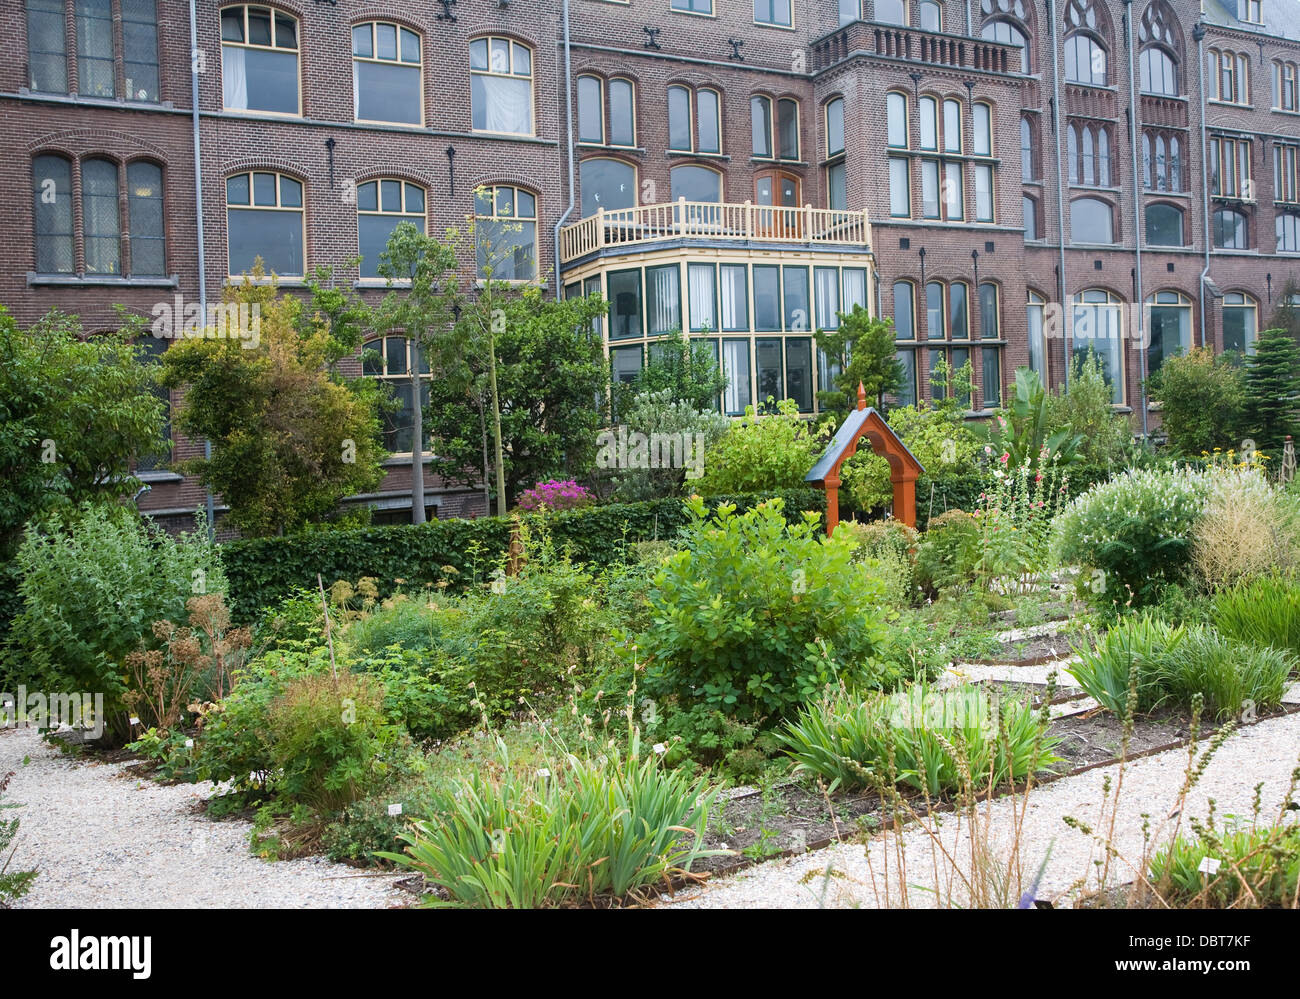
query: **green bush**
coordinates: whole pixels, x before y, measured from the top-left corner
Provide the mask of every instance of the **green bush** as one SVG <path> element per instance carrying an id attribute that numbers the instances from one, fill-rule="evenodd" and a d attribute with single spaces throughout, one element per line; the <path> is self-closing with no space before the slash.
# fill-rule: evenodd
<path id="1" fill-rule="evenodd" d="M 542 908 L 622 898 L 663 882 L 674 869 L 686 870 L 705 852 L 700 848 L 713 796 L 679 772 L 665 769 L 653 755 L 639 762 L 634 743 L 632 756 L 626 762 L 617 755 L 592 761 L 567 754 L 545 768 L 521 774 L 507 759 L 497 773 L 476 772 L 455 782 L 436 797 L 430 818 L 415 821 L 401 837 L 408 845 L 404 854 L 380 852 L 378 856 L 417 871 L 448 895 L 447 902 L 426 895 L 425 904 L 483 908 Z"/>
<path id="2" fill-rule="evenodd" d="M 1200 828 L 1196 836 L 1181 836 L 1154 853 L 1149 865 L 1149 881 L 1167 904 L 1174 908 L 1295 908 L 1300 877 L 1300 825 L 1289 822 L 1269 826 L 1253 825 L 1222 832 L 1211 828 Z M 1203 864 L 1207 857 L 1220 861 L 1217 874 L 1204 873 Z"/>
<path id="3" fill-rule="evenodd" d="M 1292 577 L 1273 575 L 1259 578 L 1219 592 L 1213 599 L 1213 621 L 1219 631 L 1236 640 L 1258 646 L 1266 646 L 1300 655 L 1300 581 Z"/>
<path id="4" fill-rule="evenodd" d="M 1241 441 L 1246 401 L 1244 369 L 1227 356 L 1216 356 L 1212 348 L 1194 348 L 1185 355 L 1166 358 L 1151 379 L 1151 398 L 1161 404 L 1161 427 L 1167 436 L 1170 448 L 1183 455 L 1198 456 L 1220 448 L 1234 447 Z"/>
<path id="5" fill-rule="evenodd" d="M 193 594 L 225 592 L 226 582 L 218 552 L 201 533 L 173 537 L 123 508 L 87 505 L 71 521 L 53 515 L 41 530 L 30 527 L 15 559 L 23 577 L 19 585 L 24 607 L 11 624 L 6 660 L 6 683 L 51 691 L 104 693 L 105 730 L 111 740 L 121 739 L 128 729 L 124 699 L 128 691 L 126 658 L 143 644 L 154 645 L 153 622 L 162 620 L 183 621 L 187 617 L 186 602 Z"/>
<path id="6" fill-rule="evenodd" d="M 979 438 L 958 410 L 907 406 L 890 408 L 886 420 L 926 471 L 931 481 L 937 482 L 973 469 L 979 447 Z M 887 460 L 864 446 L 841 467 L 841 497 L 854 509 L 868 514 L 889 507 L 893 498 L 890 468 Z M 918 488 L 918 506 L 923 492 Z"/>
<path id="7" fill-rule="evenodd" d="M 1085 466 L 1096 469 L 1118 469 L 1124 467 L 1131 452 L 1133 431 L 1129 416 L 1115 413 L 1112 403 L 1112 389 L 1103 370 L 1100 358 L 1091 349 L 1085 357 L 1072 360 L 1068 384 L 1049 394 L 1046 403 L 1046 422 L 1050 432 L 1066 428 L 1083 438 L 1079 451 Z M 1077 478 L 1080 469 L 1071 468 L 1072 478 Z"/>
<path id="8" fill-rule="evenodd" d="M 819 437 L 813 424 L 799 417 L 793 400 L 784 400 L 778 404 L 776 414 L 757 416 L 752 406 L 747 408 L 745 418 L 735 423 L 706 454 L 704 474 L 695 485 L 700 495 L 708 496 L 764 492 L 799 488 L 822 453 L 824 442 Z"/>
<path id="9" fill-rule="evenodd" d="M 0 820 L 0 908 L 6 908 L 11 901 L 16 900 L 29 892 L 32 883 L 37 875 L 37 871 L 9 871 L 9 865 L 15 848 L 12 845 L 19 829 L 19 820 L 15 818 L 7 820 Z M 13 776 L 13 772 L 0 775 L 0 809 L 11 809 L 19 806 L 3 803 L 3 796 L 9 782 Z"/>
<path id="10" fill-rule="evenodd" d="M 968 587 L 973 584 L 981 557 L 981 529 L 975 517 L 961 510 L 953 509 L 931 520 L 919 543 L 916 558 L 916 582 L 923 589 L 932 594 L 944 589 Z"/>
<path id="11" fill-rule="evenodd" d="M 1063 564 L 1081 566 L 1085 595 L 1099 605 L 1145 605 L 1156 600 L 1163 584 L 1183 581 L 1189 570 L 1192 529 L 1204 506 L 1208 486 L 1204 474 L 1180 469 L 1171 471 L 1130 470 L 1074 499 L 1054 521 L 1054 555 Z"/>
<path id="12" fill-rule="evenodd" d="M 1186 635 L 1186 629 L 1157 619 L 1148 614 L 1122 619 L 1099 638 L 1095 647 L 1088 644 L 1073 644 L 1073 651 L 1082 660 L 1066 669 L 1086 692 L 1112 713 L 1121 718 L 1127 715 L 1131 688 L 1135 687 L 1134 713 L 1145 714 L 1155 709 L 1164 699 L 1159 680 L 1162 657 L 1177 646 Z"/>
<path id="13" fill-rule="evenodd" d="M 886 585 L 886 601 L 895 606 L 902 606 L 912 602 L 915 596 L 915 551 L 919 543 L 919 535 L 915 530 L 892 518 L 866 523 L 855 521 L 842 521 L 835 529 L 836 536 L 844 532 L 845 538 L 854 545 L 853 557 L 855 561 L 874 560 L 875 572 Z"/>
<path id="14" fill-rule="evenodd" d="M 643 689 L 652 698 L 677 697 L 684 710 L 719 710 L 744 723 L 782 716 L 838 678 L 871 685 L 870 658 L 885 633 L 877 613 L 884 589 L 867 566 L 853 562 L 850 543 L 818 536 L 816 514 L 805 514 L 802 523 L 788 524 L 779 499 L 741 514 L 725 504 L 710 518 L 698 497 L 691 502 L 692 520 L 683 537 L 684 550 L 668 557 L 656 575 L 649 595 L 652 624 L 637 640 L 647 665 Z"/>
<path id="15" fill-rule="evenodd" d="M 843 690 L 803 709 L 779 736 L 795 764 L 796 772 L 811 774 L 829 781 L 831 790 L 904 785 L 934 796 L 953 791 L 975 791 L 1010 780 L 1021 780 L 1060 761 L 1052 752 L 1060 740 L 1046 735 L 1046 718 L 1032 709 L 1027 701 L 991 698 L 986 691 L 973 685 L 938 691 L 919 684 L 890 695 L 861 697 Z"/>
<path id="16" fill-rule="evenodd" d="M 378 598 L 386 598 L 402 587 L 414 591 L 450 578 L 452 593 L 479 585 L 508 548 L 512 521 L 508 518 L 482 518 L 475 520 L 448 519 L 424 524 L 313 532 L 278 537 L 238 540 L 221 545 L 221 552 L 229 582 L 234 620 L 248 623 L 298 590 L 315 590 L 317 572 L 329 586 L 335 580 L 374 576 Z M 612 504 L 544 516 L 546 526 L 558 548 L 569 548 L 574 561 L 602 568 L 635 559 L 628 549 L 635 541 L 672 540 L 689 519 L 685 501 L 676 497 L 634 504 Z M 785 501 L 788 518 L 797 519 L 803 510 L 825 511 L 825 494 L 820 490 L 803 487 L 778 493 Z M 745 510 L 768 496 L 711 497 L 710 507 L 730 501 Z M 523 516 L 523 523 L 539 523 L 540 515 Z"/>

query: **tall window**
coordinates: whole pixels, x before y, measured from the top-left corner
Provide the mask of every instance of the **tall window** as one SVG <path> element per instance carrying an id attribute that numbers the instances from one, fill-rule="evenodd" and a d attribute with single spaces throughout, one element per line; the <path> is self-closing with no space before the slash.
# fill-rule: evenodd
<path id="1" fill-rule="evenodd" d="M 918 5 L 919 23 L 920 30 L 938 33 L 943 31 L 942 5 L 934 0 L 922 0 Z"/>
<path id="2" fill-rule="evenodd" d="M 906 25 L 908 21 L 906 0 L 876 0 L 875 7 L 875 18 L 877 22 L 889 24 Z"/>
<path id="3" fill-rule="evenodd" d="M 1113 185 L 1110 127 L 1102 123 L 1072 122 L 1067 128 L 1067 147 L 1066 152 L 1068 181 L 1072 184 L 1107 187 Z"/>
<path id="4" fill-rule="evenodd" d="M 829 162 L 826 168 L 827 208 L 846 209 L 848 204 L 847 193 L 847 170 L 845 148 L 844 99 L 837 97 L 826 103 L 824 113 L 826 144 L 826 155 Z"/>
<path id="5" fill-rule="evenodd" d="M 360 276 L 364 278 L 379 278 L 380 255 L 385 251 L 390 236 L 399 223 L 408 222 L 414 225 L 423 233 L 426 228 L 426 201 L 424 188 L 412 183 L 397 179 L 379 179 L 360 184 L 357 188 L 358 246 L 361 255 Z"/>
<path id="6" fill-rule="evenodd" d="M 1178 76 L 1178 68 L 1182 60 L 1183 40 L 1178 18 L 1165 0 L 1149 0 L 1144 9 L 1138 27 L 1138 41 L 1141 48 L 1139 72 L 1141 90 L 1146 93 L 1175 96 L 1181 93 Z"/>
<path id="7" fill-rule="evenodd" d="M 624 147 L 635 147 L 635 117 L 633 84 L 624 78 L 613 78 L 606 83 L 599 77 L 584 74 L 578 78 L 579 130 L 579 142 Z"/>
<path id="8" fill-rule="evenodd" d="M 1243 21 L 1255 24 L 1263 24 L 1262 7 L 1262 0 L 1238 0 L 1238 5 L 1239 17 Z"/>
<path id="9" fill-rule="evenodd" d="M 49 274 L 71 274 L 76 270 L 72 181 L 72 166 L 68 160 L 60 156 L 42 155 L 33 159 L 34 198 L 35 272 Z"/>
<path id="10" fill-rule="evenodd" d="M 29 86 L 31 90 L 39 92 L 64 93 L 68 91 L 67 59 L 65 25 L 65 0 L 27 0 L 27 27 Z"/>
<path id="11" fill-rule="evenodd" d="M 1249 57 L 1243 53 L 1211 48 L 1209 54 L 1213 98 L 1218 101 L 1245 105 L 1250 104 L 1249 81 Z"/>
<path id="12" fill-rule="evenodd" d="M 1036 165 L 1034 134 L 1034 127 L 1029 118 L 1022 116 L 1020 126 L 1021 166 L 1023 180 L 1036 180 L 1038 176 Z"/>
<path id="13" fill-rule="evenodd" d="M 594 215 L 602 208 L 606 210 L 624 209 L 636 206 L 636 168 L 619 160 L 603 158 L 590 158 L 582 160 L 579 166 L 581 193 L 581 208 L 583 217 Z"/>
<path id="14" fill-rule="evenodd" d="M 960 100 L 951 98 L 941 99 L 927 95 L 921 97 L 918 104 L 919 146 L 921 150 L 945 155 L 921 158 L 919 164 L 921 179 L 921 214 L 923 218 L 957 221 L 965 218 L 964 160 L 946 155 L 959 156 L 963 151 L 962 108 Z M 890 94 L 887 99 L 888 133 L 890 146 L 901 130 L 906 140 L 906 104 L 903 94 Z M 977 209 L 987 213 L 980 221 L 991 221 L 992 193 L 991 166 L 976 165 L 977 193 L 982 179 L 984 200 L 977 200 Z M 908 161 L 901 157 L 890 158 L 891 176 L 891 214 L 903 207 L 902 189 L 894 196 L 894 169 L 898 170 L 897 179 L 901 182 L 908 176 Z M 981 105 L 985 110 L 985 134 L 981 137 L 978 126 L 975 130 L 975 144 L 989 143 L 987 105 Z"/>
<path id="15" fill-rule="evenodd" d="M 672 151 L 714 154 L 721 152 L 720 133 L 720 98 L 717 91 L 710 89 L 694 89 L 681 85 L 671 85 L 668 89 L 669 146 Z"/>
<path id="16" fill-rule="evenodd" d="M 1300 215 L 1292 212 L 1282 212 L 1277 215 L 1275 223 L 1276 235 L 1276 250 L 1280 253 L 1300 253 Z"/>
<path id="17" fill-rule="evenodd" d="M 1039 229 L 1039 205 L 1037 199 L 1028 195 L 1023 195 L 1023 217 L 1026 242 L 1042 238 Z"/>
<path id="18" fill-rule="evenodd" d="M 126 95 L 127 99 L 155 101 L 159 100 L 159 77 L 156 0 L 122 0 L 121 5 L 123 63 Z"/>
<path id="19" fill-rule="evenodd" d="M 1183 170 L 1182 151 L 1179 135 L 1172 131 L 1148 129 L 1143 132 L 1142 161 L 1144 187 L 1149 190 L 1178 192 L 1182 190 L 1182 174 Z"/>
<path id="20" fill-rule="evenodd" d="M 233 110 L 244 110 L 299 115 L 298 21 L 286 14 L 266 7 L 234 6 L 221 10 L 222 63 L 224 107 Z"/>
<path id="21" fill-rule="evenodd" d="M 112 0 L 75 0 L 79 91 L 85 96 L 110 97 L 115 96 L 115 72 Z"/>
<path id="22" fill-rule="evenodd" d="M 775 101 L 766 96 L 757 95 L 751 98 L 751 113 L 754 157 L 793 160 L 799 160 L 799 115 L 798 102 L 792 99 L 782 99 Z M 842 132 L 842 117 L 839 125 Z"/>
<path id="23" fill-rule="evenodd" d="M 1154 246 L 1181 246 L 1185 244 L 1183 211 L 1176 206 L 1165 203 L 1153 203 L 1145 207 L 1145 237 L 1148 244 Z"/>
<path id="24" fill-rule="evenodd" d="M 1145 318 L 1148 328 L 1147 371 L 1149 376 L 1156 373 L 1166 358 L 1187 353 L 1192 346 L 1191 325 L 1191 299 L 1177 291 L 1160 291 L 1146 299 L 1147 313 Z"/>
<path id="25" fill-rule="evenodd" d="M 130 269 L 132 276 L 160 276 L 166 273 L 164 210 L 161 166 L 145 161 L 135 161 L 127 165 L 127 210 L 129 223 Z"/>
<path id="26" fill-rule="evenodd" d="M 1293 204 L 1300 203 L 1300 146 L 1292 144 L 1276 143 L 1274 147 L 1274 198 L 1276 202 Z"/>
<path id="27" fill-rule="evenodd" d="M 1242 293 L 1228 292 L 1223 297 L 1222 315 L 1223 347 L 1224 351 L 1235 351 L 1248 354 L 1253 353 L 1258 327 L 1258 302 L 1250 296 Z"/>
<path id="28" fill-rule="evenodd" d="M 1254 200 L 1253 184 L 1251 180 L 1251 145 L 1249 139 L 1223 136 L 1211 136 L 1208 140 L 1210 193 L 1219 197 Z"/>
<path id="29" fill-rule="evenodd" d="M 229 274 L 235 276 L 252 271 L 256 257 L 262 258 L 267 272 L 282 276 L 300 276 L 304 274 L 304 208 L 302 183 L 288 176 L 269 172 L 254 172 L 233 175 L 227 179 L 227 229 Z"/>
<path id="30" fill-rule="evenodd" d="M 1026 311 L 1027 319 L 1029 368 L 1038 373 L 1043 384 L 1047 384 L 1048 377 L 1045 320 L 1046 299 L 1035 291 L 1029 290 Z"/>
<path id="31" fill-rule="evenodd" d="M 358 120 L 418 124 L 423 120 L 422 70 L 420 37 L 413 31 L 392 23 L 374 22 L 354 26 L 352 30 L 355 114 Z"/>
<path id="32" fill-rule="evenodd" d="M 1298 79 L 1300 75 L 1296 62 L 1277 60 L 1273 61 L 1272 89 L 1274 109 L 1296 112 L 1300 110 L 1300 99 L 1298 99 Z"/>
<path id="33" fill-rule="evenodd" d="M 982 38 L 1019 48 L 1019 72 L 1030 73 L 1029 56 L 1029 43 L 1027 35 L 1016 25 L 1006 20 L 995 20 L 984 25 L 979 33 Z M 986 14 L 998 10 L 999 6 L 992 0 L 984 0 L 982 7 Z M 1021 3 L 1017 0 L 1016 7 L 1022 7 Z"/>
<path id="34" fill-rule="evenodd" d="M 411 454 L 415 437 L 412 374 L 413 366 L 421 389 L 422 412 L 428 412 L 429 386 L 432 376 L 427 358 L 414 342 L 406 338 L 394 336 L 367 342 L 363 349 L 363 375 L 378 379 L 387 386 L 392 398 L 398 402 L 397 410 L 383 416 L 383 436 L 385 449 L 394 454 Z M 427 437 L 421 442 L 426 453 L 429 449 L 429 441 Z"/>
<path id="35" fill-rule="evenodd" d="M 1243 250 L 1249 248 L 1249 236 L 1246 216 L 1240 212 L 1229 209 L 1218 209 L 1212 215 L 1212 235 L 1214 246 L 1218 248 Z"/>
<path id="36" fill-rule="evenodd" d="M 757 24 L 785 27 L 792 27 L 792 5 L 791 0 L 753 0 L 754 20 Z"/>
<path id="37" fill-rule="evenodd" d="M 1071 242 L 1087 244 L 1109 244 L 1114 242 L 1113 209 L 1109 203 L 1096 198 L 1080 198 L 1072 201 L 1070 205 Z"/>
<path id="38" fill-rule="evenodd" d="M 476 191 L 476 232 L 478 274 L 481 279 L 516 281 L 531 281 L 537 277 L 537 200 L 535 195 L 523 189 L 509 186 L 497 186 Z"/>
<path id="39" fill-rule="evenodd" d="M 1086 290 L 1075 295 L 1072 310 L 1071 334 L 1075 359 L 1083 359 L 1092 351 L 1100 361 L 1104 378 L 1111 388 L 1111 401 L 1114 406 L 1124 402 L 1123 333 L 1121 318 L 1122 306 L 1118 297 L 1104 290 Z"/>
<path id="40" fill-rule="evenodd" d="M 472 125 L 474 130 L 494 133 L 528 135 L 533 134 L 533 104 L 532 51 L 526 46 L 507 38 L 489 37 L 470 41 Z"/>
<path id="41" fill-rule="evenodd" d="M 1065 73 L 1067 81 L 1101 87 L 1107 85 L 1107 51 L 1094 36 L 1084 33 L 1075 33 L 1065 40 Z"/>
<path id="42" fill-rule="evenodd" d="M 917 398 L 917 385 L 916 344 L 917 338 L 915 304 L 915 287 L 910 281 L 898 281 L 892 287 L 895 336 L 900 345 L 897 356 L 904 369 L 903 385 L 898 394 L 898 404 L 903 405 L 915 405 Z"/>
<path id="43" fill-rule="evenodd" d="M 1142 92 L 1161 95 L 1178 95 L 1177 68 L 1171 55 L 1160 47 L 1150 46 L 1142 51 L 1140 61 L 1140 88 Z"/>

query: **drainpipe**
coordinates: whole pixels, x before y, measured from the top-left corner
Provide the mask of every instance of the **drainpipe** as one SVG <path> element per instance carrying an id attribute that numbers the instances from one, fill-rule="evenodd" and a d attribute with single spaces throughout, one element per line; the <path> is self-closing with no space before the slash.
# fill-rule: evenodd
<path id="1" fill-rule="evenodd" d="M 191 52 L 192 147 L 194 166 L 198 281 L 201 322 L 206 323 L 208 314 L 207 309 L 206 266 L 204 240 L 203 195 L 200 130 L 199 76 L 195 61 L 197 50 L 197 25 L 196 0 L 190 0 L 189 9 Z M 205 511 L 209 541 L 215 539 L 214 497 L 210 489 L 205 489 Z M 210 438 L 204 440 L 204 456 L 206 461 L 211 461 L 212 449 Z"/>
<path id="2" fill-rule="evenodd" d="M 1144 439 L 1149 436 L 1148 419 L 1147 362 L 1148 345 L 1145 333 L 1145 305 L 1142 268 L 1142 199 L 1138 163 L 1138 99 L 1136 83 L 1136 54 L 1134 48 L 1132 13 L 1132 0 L 1124 0 L 1126 44 L 1128 50 L 1129 120 L 1129 136 L 1132 165 L 1134 237 L 1135 241 L 1135 285 L 1137 328 L 1139 352 L 1140 398 L 1142 431 Z"/>
<path id="3" fill-rule="evenodd" d="M 1193 27 L 1193 37 L 1197 44 L 1200 127 L 1203 222 L 1204 266 L 1198 281 L 1200 316 L 1200 347 L 1208 346 L 1205 287 L 1211 265 L 1211 249 L 1212 237 L 1208 177 L 1208 145 L 1206 115 L 1207 110 L 1204 72 L 1205 58 L 1203 45 L 1206 29 L 1204 22 L 1198 21 Z"/>
<path id="4" fill-rule="evenodd" d="M 966 32 L 969 37 L 975 37 L 972 21 L 972 11 L 971 0 L 966 0 L 965 6 L 966 26 Z"/>
<path id="5" fill-rule="evenodd" d="M 556 289 L 556 299 L 560 298 L 562 290 L 562 280 L 560 272 L 560 230 L 574 211 L 575 203 L 575 160 L 573 136 L 573 107 L 570 34 L 570 0 L 564 0 L 562 11 L 564 50 L 564 82 L 566 121 L 566 135 L 568 178 L 568 204 L 554 227 L 554 260 Z"/>
<path id="6" fill-rule="evenodd" d="M 1069 337 L 1070 322 L 1066 322 L 1066 271 L 1064 233 L 1064 183 L 1061 159 L 1063 139 L 1060 96 L 1060 66 L 1058 26 L 1054 0 L 1046 0 L 1047 16 L 1052 26 L 1053 124 L 1055 154 L 1056 190 L 1058 209 L 1058 295 L 1062 316 L 1062 331 L 1064 374 L 1064 385 L 1068 391 L 1071 359 Z"/>

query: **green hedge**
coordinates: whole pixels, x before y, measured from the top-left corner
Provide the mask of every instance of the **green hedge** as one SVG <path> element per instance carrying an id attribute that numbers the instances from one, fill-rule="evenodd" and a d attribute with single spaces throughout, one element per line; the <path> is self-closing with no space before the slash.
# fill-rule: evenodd
<path id="1" fill-rule="evenodd" d="M 327 587 L 336 580 L 375 576 L 381 596 L 388 595 L 402 579 L 407 589 L 442 579 L 442 566 L 454 566 L 459 574 L 453 578 L 463 587 L 473 578 L 476 559 L 479 578 L 485 576 L 509 545 L 510 519 L 483 518 L 474 520 L 445 520 L 422 524 L 311 532 L 283 537 L 238 540 L 223 544 L 220 550 L 230 589 L 233 615 L 237 621 L 249 622 L 264 608 L 276 604 L 296 588 L 315 585 L 318 572 Z M 602 566 L 625 560 L 628 542 L 674 538 L 687 519 L 685 504 L 679 497 L 637 503 L 604 505 L 546 516 L 551 535 L 560 546 L 569 546 L 576 561 Z M 760 496 L 710 497 L 709 508 L 731 501 L 743 510 L 775 495 L 785 499 L 787 519 L 797 519 L 801 510 L 825 511 L 825 494 L 816 489 L 796 489 Z M 536 521 L 536 515 L 526 515 L 525 520 Z"/>

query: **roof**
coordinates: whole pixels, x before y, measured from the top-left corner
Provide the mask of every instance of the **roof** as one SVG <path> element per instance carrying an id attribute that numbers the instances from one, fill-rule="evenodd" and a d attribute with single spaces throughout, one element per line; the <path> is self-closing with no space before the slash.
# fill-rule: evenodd
<path id="1" fill-rule="evenodd" d="M 843 458 L 845 451 L 864 433 L 871 418 L 875 417 L 877 429 L 893 438 L 898 447 L 915 466 L 918 472 L 923 472 L 924 468 L 884 419 L 880 413 L 872 407 L 854 409 L 833 436 L 825 451 L 805 478 L 806 482 L 821 483 Z"/>
<path id="2" fill-rule="evenodd" d="M 1225 26 L 1259 33 L 1264 36 L 1300 40 L 1300 0 L 1263 0 L 1264 26 L 1244 21 L 1239 18 L 1237 0 L 1203 0 L 1203 18 L 1208 24 Z"/>

